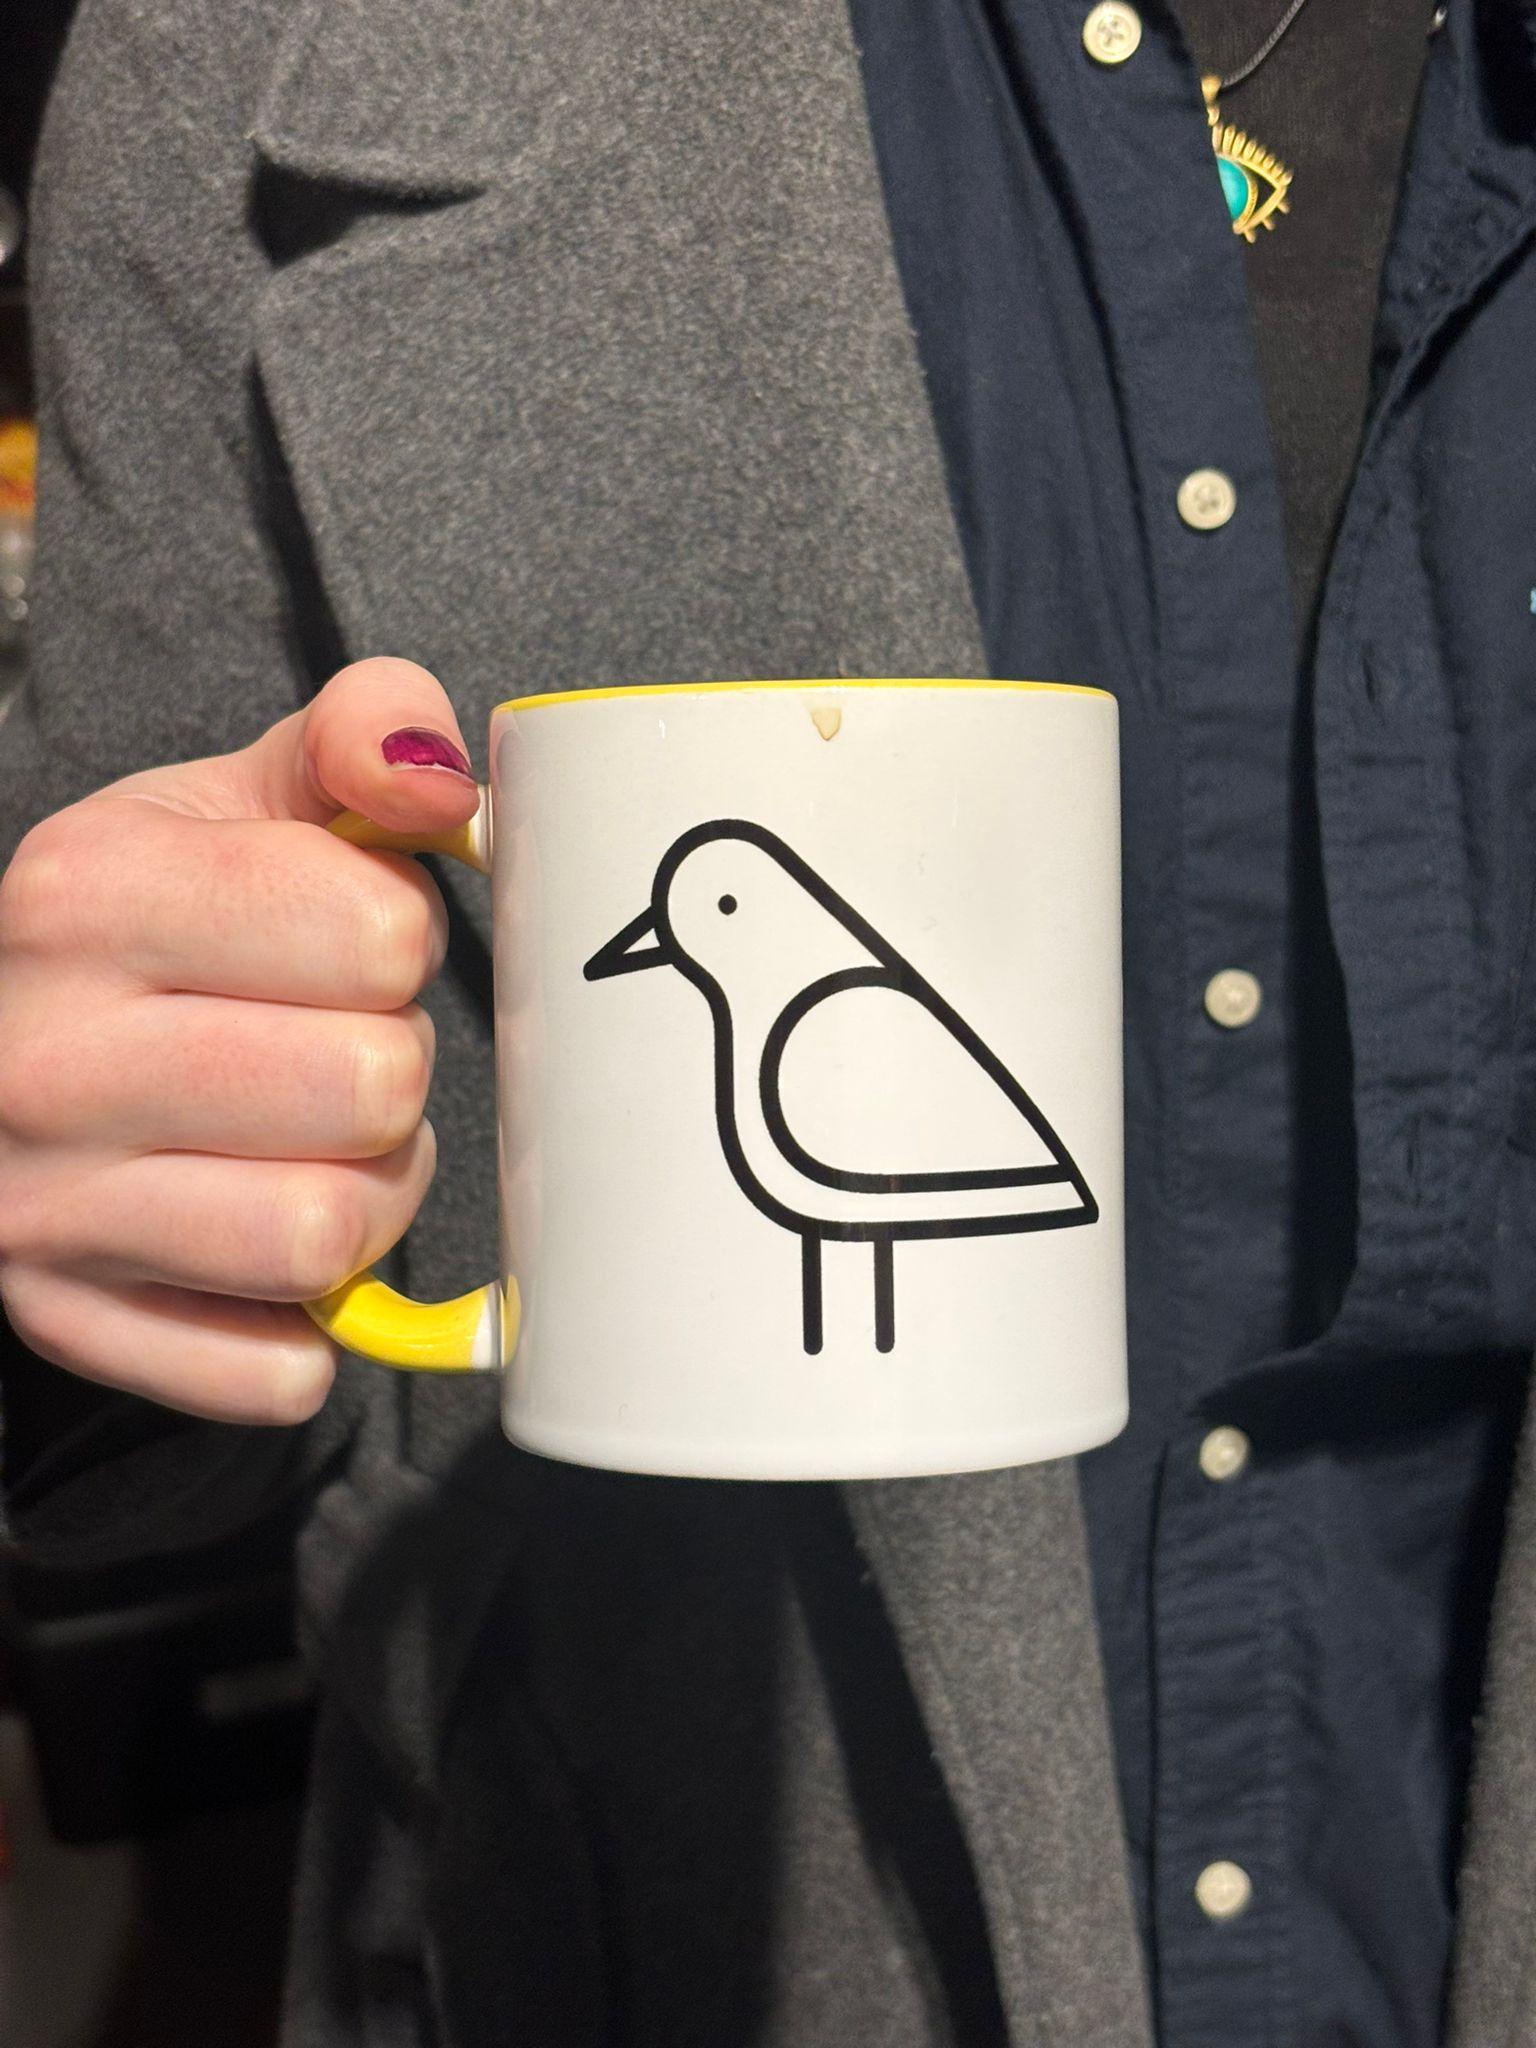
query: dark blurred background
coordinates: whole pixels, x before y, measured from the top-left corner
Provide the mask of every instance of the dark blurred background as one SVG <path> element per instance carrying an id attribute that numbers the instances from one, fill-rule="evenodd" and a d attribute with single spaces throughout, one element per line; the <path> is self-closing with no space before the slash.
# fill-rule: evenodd
<path id="1" fill-rule="evenodd" d="M 52 1570 L 0 1549 L 0 2045 L 21 2048 L 267 2048 L 274 2042 L 289 1888 L 310 1717 L 305 1675 L 293 1649 L 292 1525 L 279 1519 L 215 1550 L 92 1573 Z M 27 191 L 39 124 L 75 0 L 0 0 L 0 726 L 25 673 L 33 551 L 33 388 L 27 345 Z M 10 1391 L 1 1446 L 8 1475 L 36 1472 L 41 1453 L 67 1462 L 70 1433 L 99 1423 L 102 1399 L 28 1355 L 0 1316 L 0 1366 Z"/>

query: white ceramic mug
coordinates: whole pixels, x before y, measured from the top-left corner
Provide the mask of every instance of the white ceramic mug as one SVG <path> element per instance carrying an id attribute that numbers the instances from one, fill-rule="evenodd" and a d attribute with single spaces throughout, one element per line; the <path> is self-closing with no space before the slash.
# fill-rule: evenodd
<path id="1" fill-rule="evenodd" d="M 415 1304 L 365 1272 L 310 1309 L 349 1350 L 394 1366 L 503 1370 L 505 1431 L 524 1448 L 599 1467 L 709 1477 L 858 1478 L 972 1470 L 1057 1457 L 1109 1439 L 1127 1418 L 1124 1314 L 1117 712 L 1112 696 L 1076 685 L 943 679 L 838 680 L 601 688 L 515 699 L 492 715 L 490 786 L 470 827 L 429 842 L 386 833 L 350 814 L 334 827 L 361 844 L 451 853 L 492 874 L 503 1258 L 500 1278 L 451 1303 Z"/>

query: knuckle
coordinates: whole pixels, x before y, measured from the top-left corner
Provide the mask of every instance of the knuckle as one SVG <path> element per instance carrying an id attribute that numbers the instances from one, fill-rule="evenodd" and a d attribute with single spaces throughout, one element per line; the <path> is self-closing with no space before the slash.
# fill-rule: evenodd
<path id="1" fill-rule="evenodd" d="M 416 1037 L 426 1068 L 426 1082 L 428 1089 L 435 1069 L 436 1047 L 436 1026 L 431 1014 L 420 1004 L 412 1003 L 403 1007 L 396 1015 Z"/>
<path id="2" fill-rule="evenodd" d="M 335 1177 L 320 1175 L 295 1176 L 281 1188 L 276 1205 L 275 1251 L 272 1260 L 274 1290 L 278 1298 L 299 1301 L 318 1299 L 343 1283 L 364 1265 L 365 1219 L 356 1200 Z"/>
<path id="3" fill-rule="evenodd" d="M 59 1049 L 48 1045 L 33 1031 L 9 1030 L 0 1035 L 0 1128 L 18 1138 L 36 1140 L 47 1137 L 52 1126 L 52 1104 L 61 1079 Z"/>
<path id="4" fill-rule="evenodd" d="M 45 950 L 67 940 L 80 914 L 85 881 L 81 840 L 55 815 L 34 826 L 21 842 L 0 879 L 0 944 L 20 950 Z"/>
<path id="5" fill-rule="evenodd" d="M 46 1206 L 40 1201 L 28 1178 L 14 1161 L 0 1162 L 0 1259 L 18 1260 L 42 1257 L 49 1249 L 50 1235 Z"/>
<path id="6" fill-rule="evenodd" d="M 355 1046 L 353 1084 L 355 1132 L 370 1153 L 385 1153 L 406 1142 L 421 1119 L 431 1079 L 431 1049 L 424 1036 L 402 1015 L 390 1019 Z"/>
<path id="7" fill-rule="evenodd" d="M 278 1427 L 292 1427 L 311 1420 L 324 1403 L 334 1377 L 334 1357 L 327 1346 L 298 1342 L 273 1346 L 261 1384 L 244 1418 L 254 1423 Z"/>
<path id="8" fill-rule="evenodd" d="M 45 1272 L 10 1260 L 0 1264 L 0 1300 L 13 1333 L 30 1351 L 47 1362 L 70 1370 L 74 1362 L 76 1334 L 67 1313 L 61 1313 L 62 1299 Z"/>
<path id="9" fill-rule="evenodd" d="M 358 947 L 359 981 L 373 1007 L 392 1010 L 410 1002 L 441 965 L 438 923 L 426 892 L 403 883 L 374 896 L 362 921 Z"/>

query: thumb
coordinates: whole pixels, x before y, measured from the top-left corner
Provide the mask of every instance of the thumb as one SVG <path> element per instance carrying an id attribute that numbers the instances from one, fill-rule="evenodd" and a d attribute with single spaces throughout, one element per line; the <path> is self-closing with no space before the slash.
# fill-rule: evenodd
<path id="1" fill-rule="evenodd" d="M 426 670 L 406 660 L 380 656 L 340 669 L 303 710 L 276 724 L 241 754 L 224 758 L 248 785 L 249 798 L 264 815 L 325 822 L 341 809 L 353 809 L 395 832 L 431 832 L 463 823 L 476 809 L 477 791 L 464 740 L 450 700 L 440 683 Z"/>

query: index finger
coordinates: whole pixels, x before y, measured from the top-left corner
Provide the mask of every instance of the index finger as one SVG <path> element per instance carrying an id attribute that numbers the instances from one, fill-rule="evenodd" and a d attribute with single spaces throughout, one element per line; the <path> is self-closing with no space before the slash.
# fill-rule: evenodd
<path id="1" fill-rule="evenodd" d="M 68 858 L 77 883 L 70 896 L 67 949 L 106 960 L 139 986 L 362 1010 L 394 1010 L 410 1002 L 440 968 L 447 943 L 447 913 L 433 880 L 413 859 L 353 847 L 315 824 L 286 820 L 208 819 L 125 798 L 78 807 L 75 822 L 83 834 Z M 103 814 L 93 822 L 83 816 L 95 808 Z M 132 806 L 134 817 L 109 817 Z"/>

